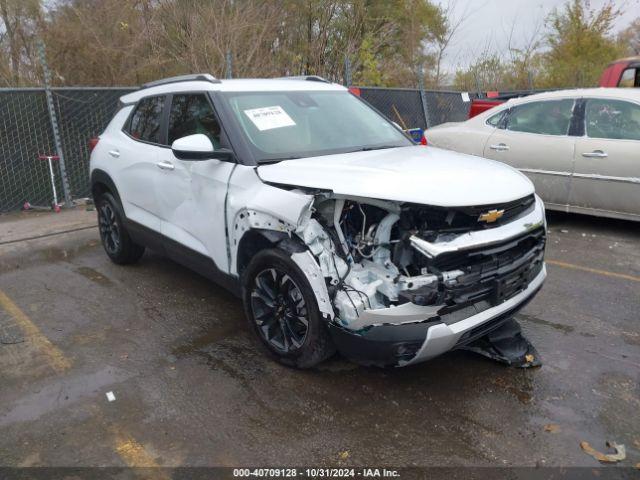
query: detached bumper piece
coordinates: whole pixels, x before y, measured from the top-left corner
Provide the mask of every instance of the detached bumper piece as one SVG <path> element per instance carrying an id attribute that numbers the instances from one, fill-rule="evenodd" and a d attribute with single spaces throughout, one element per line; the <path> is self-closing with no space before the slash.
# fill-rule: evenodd
<path id="1" fill-rule="evenodd" d="M 535 348 L 522 333 L 521 328 L 517 321 L 511 318 L 498 328 L 477 340 L 473 342 L 457 348 L 467 350 L 484 356 L 504 364 L 511 366 L 523 368 L 536 367 L 542 364 Z"/>

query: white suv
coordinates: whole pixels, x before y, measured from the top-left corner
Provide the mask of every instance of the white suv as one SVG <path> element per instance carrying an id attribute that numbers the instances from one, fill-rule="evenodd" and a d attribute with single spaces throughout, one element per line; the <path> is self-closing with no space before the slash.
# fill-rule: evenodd
<path id="1" fill-rule="evenodd" d="M 207 74 L 176 77 L 154 82 L 121 98 L 121 106 L 91 152 L 91 188 L 97 208 L 100 234 L 107 255 L 118 264 L 138 261 L 147 246 L 213 279 L 242 298 L 249 323 L 264 349 L 284 364 L 310 368 L 338 350 L 359 363 L 400 366 L 416 363 L 467 344 L 500 326 L 536 294 L 545 279 L 544 253 L 546 226 L 543 205 L 526 176 L 500 163 L 414 144 L 398 127 L 341 86 L 313 77 L 260 80 L 219 80 Z"/>

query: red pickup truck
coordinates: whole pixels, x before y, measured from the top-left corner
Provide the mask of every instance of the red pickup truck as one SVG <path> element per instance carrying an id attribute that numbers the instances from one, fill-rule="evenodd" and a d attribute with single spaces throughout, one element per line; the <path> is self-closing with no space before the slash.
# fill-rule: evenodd
<path id="1" fill-rule="evenodd" d="M 609 64 L 600 77 L 599 86 L 602 87 L 640 88 L 640 56 L 619 59 Z M 499 92 L 487 92 L 487 98 L 477 99 L 472 101 L 469 112 L 469 119 L 489 109 L 506 101 L 510 98 L 527 95 L 531 92 L 511 93 L 501 95 Z"/>

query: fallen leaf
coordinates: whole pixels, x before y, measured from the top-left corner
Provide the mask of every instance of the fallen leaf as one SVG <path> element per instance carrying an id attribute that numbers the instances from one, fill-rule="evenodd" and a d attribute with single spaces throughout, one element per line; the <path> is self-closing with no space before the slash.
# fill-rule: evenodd
<path id="1" fill-rule="evenodd" d="M 534 361 L 534 356 L 532 354 L 528 354 L 524 356 L 526 357 L 525 358 L 526 362 L 530 363 Z"/>
<path id="2" fill-rule="evenodd" d="M 344 451 L 339 453 L 339 458 L 342 460 L 346 460 L 349 456 L 349 451 Z"/>
<path id="3" fill-rule="evenodd" d="M 548 424 L 544 426 L 544 431 L 552 433 L 555 433 L 559 431 L 560 429 L 559 425 L 555 424 Z"/>
<path id="4" fill-rule="evenodd" d="M 626 451 L 624 445 L 619 445 L 614 442 L 606 442 L 607 447 L 612 448 L 617 452 L 614 454 L 605 454 L 598 451 L 591 447 L 589 443 L 585 441 L 579 443 L 584 452 L 590 455 L 597 460 L 604 463 L 614 463 L 626 459 Z"/>

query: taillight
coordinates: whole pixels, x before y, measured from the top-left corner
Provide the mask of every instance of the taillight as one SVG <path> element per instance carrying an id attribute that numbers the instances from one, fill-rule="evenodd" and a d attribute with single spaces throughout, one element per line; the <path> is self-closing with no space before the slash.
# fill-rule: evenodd
<path id="1" fill-rule="evenodd" d="M 360 97 L 361 95 L 361 93 L 360 88 L 351 86 L 353 87 L 348 87 L 348 91 L 354 95 Z"/>
<path id="2" fill-rule="evenodd" d="M 423 134 L 421 138 L 420 144 L 426 146 L 428 145 L 428 143 L 425 135 Z"/>
<path id="3" fill-rule="evenodd" d="M 93 137 L 95 138 L 91 138 L 88 143 L 89 150 L 90 154 L 97 145 L 99 141 L 99 137 Z"/>

